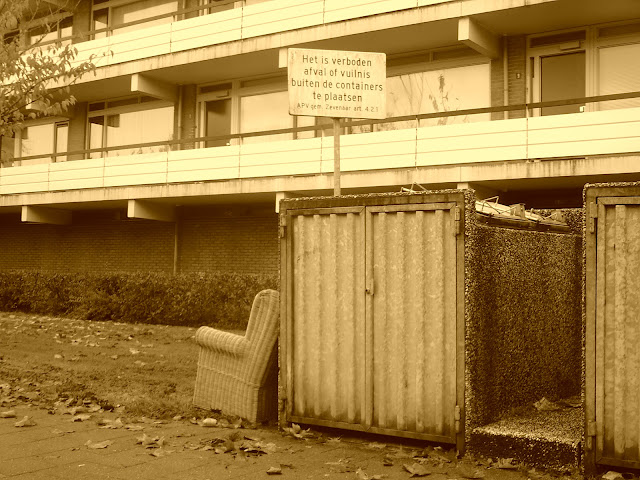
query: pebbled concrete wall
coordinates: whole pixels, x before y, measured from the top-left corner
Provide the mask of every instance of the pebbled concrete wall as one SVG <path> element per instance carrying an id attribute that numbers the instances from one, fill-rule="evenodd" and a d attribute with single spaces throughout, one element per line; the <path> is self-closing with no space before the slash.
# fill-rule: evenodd
<path id="1" fill-rule="evenodd" d="M 582 348 L 583 344 L 581 311 L 582 251 L 581 235 L 574 233 L 557 233 L 520 230 L 476 224 L 469 231 L 466 271 L 468 303 L 466 338 L 467 370 L 467 435 L 476 427 L 492 422 L 514 409 L 532 403 L 543 397 L 554 400 L 580 394 L 582 385 Z"/>

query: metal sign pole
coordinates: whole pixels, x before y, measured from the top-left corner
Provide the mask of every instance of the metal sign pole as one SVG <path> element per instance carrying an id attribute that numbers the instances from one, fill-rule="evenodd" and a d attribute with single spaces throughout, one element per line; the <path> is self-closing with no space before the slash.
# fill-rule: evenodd
<path id="1" fill-rule="evenodd" d="M 333 123 L 334 147 L 334 196 L 341 196 L 340 175 L 340 146 L 341 124 L 339 117 L 332 117 Z"/>

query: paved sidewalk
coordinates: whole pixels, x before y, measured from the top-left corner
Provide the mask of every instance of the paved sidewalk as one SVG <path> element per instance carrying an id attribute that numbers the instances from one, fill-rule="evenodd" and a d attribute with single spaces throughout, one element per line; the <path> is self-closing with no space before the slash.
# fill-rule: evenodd
<path id="1" fill-rule="evenodd" d="M 347 435 L 336 439 L 319 433 L 310 438 L 298 439 L 278 431 L 274 428 L 244 429 L 205 427 L 184 420 L 161 423 L 143 419 L 135 423 L 119 423 L 117 414 L 97 412 L 83 421 L 73 421 L 71 414 L 49 413 L 43 409 L 24 404 L 12 407 L 17 418 L 0 418 L 0 479 L 89 479 L 93 480 L 112 479 L 177 479 L 198 480 L 272 478 L 307 479 L 406 479 L 413 476 L 403 465 L 416 466 L 416 473 L 431 473 L 430 480 L 437 480 L 483 476 L 488 479 L 511 480 L 528 478 L 518 471 L 481 468 L 467 460 L 457 465 L 452 452 L 430 449 L 428 456 L 420 443 L 380 443 L 389 439 Z M 36 425 L 14 426 L 26 416 Z M 279 468 L 282 473 L 274 476 L 267 473 L 270 468 Z M 151 445 L 147 448 L 138 442 L 142 439 Z"/>
<path id="2" fill-rule="evenodd" d="M 246 479 L 272 477 L 266 472 L 273 467 L 280 468 L 282 473 L 273 477 L 297 479 L 310 478 L 371 478 L 384 473 L 388 479 L 409 478 L 410 473 L 403 469 L 403 463 L 413 464 L 414 460 L 405 454 L 397 457 L 393 466 L 383 466 L 385 455 L 398 454 L 400 446 L 372 443 L 371 439 L 331 439 L 326 436 L 307 439 L 300 439 L 284 435 L 273 428 L 259 429 L 206 428 L 184 420 L 165 423 L 156 423 L 150 420 L 127 425 L 110 424 L 118 428 L 101 428 L 99 420 L 114 421 L 118 415 L 97 413 L 87 420 L 74 422 L 71 415 L 56 413 L 51 414 L 44 410 L 26 405 L 13 407 L 17 418 L 0 418 L 0 479 L 155 479 Z M 36 425 L 19 427 L 14 425 L 27 415 Z M 233 440 L 231 453 L 215 453 L 225 451 L 224 439 Z M 144 434 L 151 444 L 149 449 L 137 442 Z M 91 448 L 107 440 L 112 442 L 103 448 Z M 164 436 L 164 442 L 152 440 Z"/>

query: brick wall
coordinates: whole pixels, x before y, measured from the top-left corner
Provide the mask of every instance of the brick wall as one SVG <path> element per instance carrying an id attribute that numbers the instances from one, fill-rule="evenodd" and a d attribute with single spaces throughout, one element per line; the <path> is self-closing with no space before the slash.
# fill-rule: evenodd
<path id="1" fill-rule="evenodd" d="M 124 221 L 116 219 L 116 211 L 80 215 L 75 213 L 73 224 L 68 226 L 36 224 L 23 224 L 18 221 L 3 218 L 0 222 L 0 242 L 3 248 L 0 252 L 0 269 L 22 269 L 61 272 L 127 272 L 144 271 L 169 273 L 173 272 L 173 225 L 159 222 L 149 222 L 133 220 Z"/>
<path id="2" fill-rule="evenodd" d="M 490 67 L 491 72 L 490 76 L 491 100 L 491 107 L 504 106 L 504 63 L 502 53 L 503 51 L 501 47 L 501 57 L 491 60 Z M 494 112 L 491 116 L 491 120 L 500 120 L 504 118 L 504 112 Z"/>
<path id="3" fill-rule="evenodd" d="M 526 36 L 511 36 L 506 39 L 507 43 L 508 69 L 508 96 L 510 105 L 521 104 L 525 103 L 526 97 Z M 522 118 L 525 116 L 523 111 L 511 111 L 508 118 Z"/>
<path id="4" fill-rule="evenodd" d="M 19 269 L 60 272 L 152 272 L 169 274 L 173 273 L 175 229 L 174 223 L 124 219 L 123 211 L 74 212 L 72 225 L 64 226 L 20 223 L 19 215 L 0 215 L 0 270 Z M 270 205 L 269 209 L 228 208 L 224 209 L 194 207 L 179 209 L 179 272 L 210 272 L 219 271 L 245 273 L 278 273 L 279 251 L 277 217 Z"/>
<path id="5" fill-rule="evenodd" d="M 183 209 L 181 213 L 179 260 L 181 272 L 198 272 L 219 271 L 245 273 L 263 273 L 276 274 L 278 270 L 279 249 L 278 230 L 278 218 L 272 205 L 262 208 L 197 208 Z"/>

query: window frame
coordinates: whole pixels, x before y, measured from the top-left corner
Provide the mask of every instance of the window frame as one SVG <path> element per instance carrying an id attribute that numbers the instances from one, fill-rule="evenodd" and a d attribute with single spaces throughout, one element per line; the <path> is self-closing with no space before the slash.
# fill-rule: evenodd
<path id="1" fill-rule="evenodd" d="M 64 150 L 58 151 L 57 145 L 58 135 L 58 129 L 63 126 L 70 127 L 70 119 L 63 117 L 44 117 L 42 118 L 28 121 L 24 123 L 23 128 L 15 132 L 14 155 L 15 158 L 20 158 L 24 156 L 31 156 L 36 157 L 36 155 L 23 155 L 23 132 L 25 128 L 47 125 L 51 125 L 53 132 L 52 138 L 51 151 L 31 160 L 36 160 L 39 158 L 48 159 L 48 162 L 38 162 L 41 163 L 55 163 L 67 161 L 67 155 L 53 157 L 60 153 L 64 153 L 68 152 L 68 129 L 67 132 L 67 143 L 64 148 Z M 20 163 L 22 166 L 22 160 L 18 160 Z"/>
<path id="2" fill-rule="evenodd" d="M 232 135 L 249 132 L 241 132 L 241 99 L 245 97 L 287 91 L 287 75 L 280 74 L 276 75 L 266 75 L 209 83 L 198 85 L 197 101 L 196 130 L 199 136 L 206 137 L 206 102 L 227 99 L 231 99 L 231 121 L 230 130 Z M 223 87 L 230 84 L 230 88 L 222 88 L 216 91 L 201 93 L 201 89 L 219 86 Z M 227 145 L 239 145 L 243 143 L 241 138 L 232 138 Z M 298 116 L 292 116 L 292 129 L 298 124 Z M 199 142 L 198 148 L 205 148 L 205 142 Z M 294 140 L 299 134 L 293 134 Z"/>
<path id="3" fill-rule="evenodd" d="M 157 99 L 153 100 L 143 101 L 144 96 L 139 95 L 133 96 L 120 97 L 91 102 L 88 107 L 92 105 L 104 103 L 106 108 L 91 111 L 87 110 L 85 130 L 85 147 L 87 150 L 91 149 L 91 118 L 102 117 L 105 119 L 102 125 L 106 125 L 106 119 L 108 116 L 149 110 L 170 107 L 174 107 L 174 112 L 172 126 L 173 136 L 175 137 L 176 133 L 175 116 L 176 104 L 172 101 Z M 114 150 L 119 148 L 107 146 L 107 128 L 103 128 L 101 139 L 101 146 L 92 148 L 103 148 Z M 102 152 L 86 153 L 87 158 L 108 158 L 110 150 L 106 150 Z M 121 105 L 114 107 L 109 106 L 110 101 L 111 103 L 135 98 L 138 102 L 125 105 Z M 96 157 L 92 155 L 100 155 Z"/>
<path id="4" fill-rule="evenodd" d="M 527 36 L 526 61 L 525 73 L 527 94 L 525 98 L 528 103 L 540 102 L 540 83 L 541 59 L 545 57 L 564 53 L 585 52 L 585 97 L 598 96 L 600 90 L 599 67 L 599 52 L 601 48 L 620 46 L 640 43 L 640 20 L 636 19 L 632 21 L 613 22 L 535 34 Z M 531 39 L 560 34 L 577 32 L 585 30 L 585 39 L 581 41 L 579 48 L 569 49 L 562 49 L 562 43 L 530 47 Z M 624 26 L 627 25 L 639 25 L 639 31 L 633 33 L 607 36 L 598 36 L 599 29 L 609 27 Z M 584 112 L 600 111 L 600 103 L 589 102 L 585 104 Z M 541 116 L 540 108 L 532 109 L 531 116 Z"/>
<path id="5" fill-rule="evenodd" d="M 95 15 L 97 11 L 107 10 L 107 30 L 104 32 L 100 32 L 96 38 L 95 32 L 92 36 L 93 40 L 110 37 L 115 33 L 117 35 L 117 29 L 114 28 L 113 21 L 113 10 L 126 5 L 136 3 L 141 0 L 108 0 L 97 4 L 93 0 L 91 7 L 91 15 L 90 19 L 91 23 L 91 31 L 100 30 L 104 28 L 98 29 L 95 28 Z M 186 0 L 178 0 L 178 7 L 176 12 L 184 9 L 185 3 Z M 173 14 L 171 22 L 166 23 L 170 23 L 176 20 L 176 15 Z"/>

